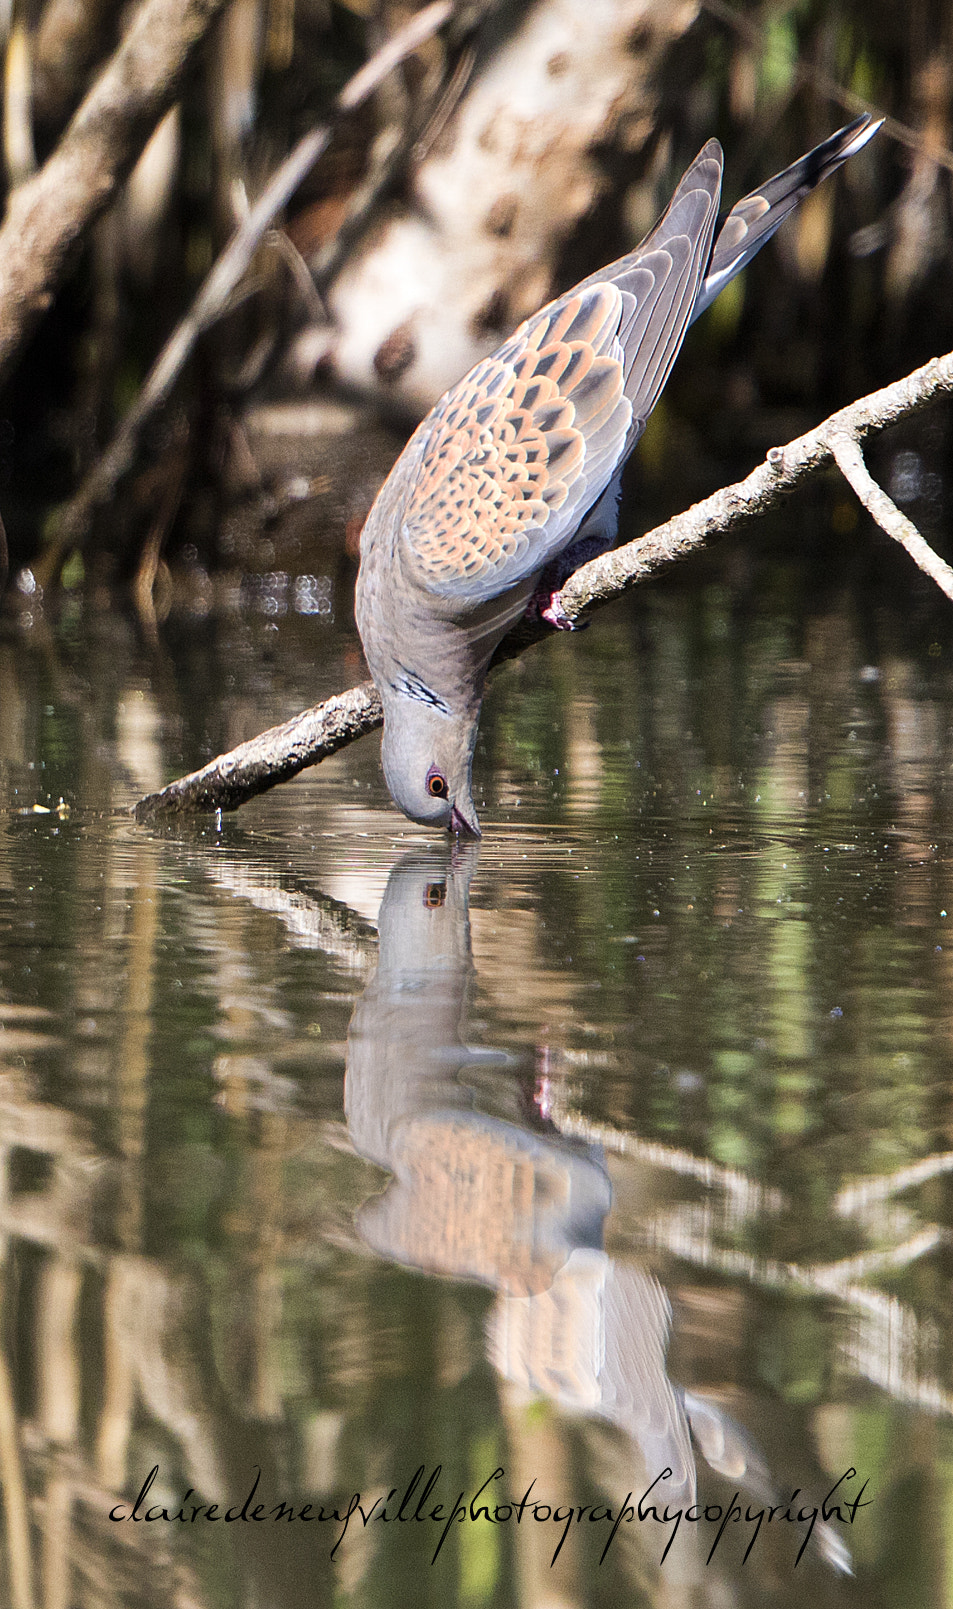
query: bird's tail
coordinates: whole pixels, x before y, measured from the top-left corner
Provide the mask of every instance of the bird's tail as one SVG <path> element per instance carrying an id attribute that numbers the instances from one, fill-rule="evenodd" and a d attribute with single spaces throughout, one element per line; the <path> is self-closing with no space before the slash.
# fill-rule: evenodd
<path id="1" fill-rule="evenodd" d="M 692 321 L 707 309 L 731 278 L 741 271 L 803 199 L 850 157 L 857 153 L 878 131 L 884 121 L 864 113 L 737 203 L 718 226 L 707 272 L 699 288 L 692 312 Z"/>

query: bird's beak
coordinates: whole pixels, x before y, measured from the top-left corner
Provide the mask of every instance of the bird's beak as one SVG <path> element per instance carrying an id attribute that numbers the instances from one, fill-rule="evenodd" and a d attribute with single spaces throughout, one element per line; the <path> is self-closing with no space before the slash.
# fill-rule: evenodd
<path id="1" fill-rule="evenodd" d="M 480 839 L 482 835 L 475 817 L 471 822 L 463 813 L 455 803 L 451 811 L 449 826 L 449 831 L 461 838 L 475 840 Z"/>

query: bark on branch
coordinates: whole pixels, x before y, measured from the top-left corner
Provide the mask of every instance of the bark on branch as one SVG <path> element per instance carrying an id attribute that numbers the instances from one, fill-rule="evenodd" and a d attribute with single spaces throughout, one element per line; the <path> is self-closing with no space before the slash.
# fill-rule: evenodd
<path id="1" fill-rule="evenodd" d="M 792 489 L 835 462 L 886 533 L 900 541 L 917 564 L 953 599 L 953 573 L 867 473 L 859 445 L 869 435 L 913 413 L 953 389 L 953 353 L 936 358 L 899 381 L 857 401 L 783 447 L 773 449 L 745 480 L 724 488 L 636 540 L 587 563 L 571 576 L 559 594 L 562 608 L 573 624 L 667 565 L 704 546 L 706 542 L 777 506 Z M 375 688 L 368 682 L 335 697 L 221 756 L 199 770 L 140 800 L 133 811 L 139 821 L 175 813 L 231 809 L 293 776 L 382 724 L 382 712 Z M 518 627 L 502 644 L 497 657 L 511 657 L 547 633 Z"/>
<path id="2" fill-rule="evenodd" d="M 51 302 L 67 263 L 70 250 L 105 208 L 134 164 L 152 130 L 171 104 L 190 56 L 228 0 L 142 0 L 123 39 L 76 112 L 60 142 L 40 171 L 12 192 L 0 231 L 0 385 L 6 381 L 21 349 Z"/>

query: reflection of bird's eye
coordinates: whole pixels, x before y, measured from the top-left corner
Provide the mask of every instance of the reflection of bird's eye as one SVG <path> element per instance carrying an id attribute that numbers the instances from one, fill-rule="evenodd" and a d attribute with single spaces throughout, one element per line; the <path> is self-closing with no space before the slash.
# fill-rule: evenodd
<path id="1" fill-rule="evenodd" d="M 427 885 L 424 897 L 424 903 L 426 907 L 435 909 L 443 906 L 446 898 L 446 882 L 436 882 Z"/>
<path id="2" fill-rule="evenodd" d="M 427 788 L 431 796 L 438 798 L 446 798 L 448 794 L 448 785 L 446 779 L 441 772 L 434 767 L 429 772 L 427 778 Z"/>

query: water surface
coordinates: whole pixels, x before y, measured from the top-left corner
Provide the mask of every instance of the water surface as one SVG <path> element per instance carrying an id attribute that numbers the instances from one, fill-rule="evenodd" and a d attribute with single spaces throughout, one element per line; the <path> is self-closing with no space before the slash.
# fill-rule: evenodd
<path id="1" fill-rule="evenodd" d="M 499 672 L 488 695 L 476 765 L 484 843 L 456 851 L 398 818 L 384 792 L 373 737 L 223 821 L 145 830 L 127 814 L 137 795 L 362 676 L 345 577 L 274 575 L 179 609 L 156 631 L 119 610 L 30 608 L 0 636 L 0 1128 L 3 1232 L 0 1445 L 7 1603 L 56 1606 L 571 1605 L 947 1603 L 951 1563 L 951 1035 L 953 1031 L 953 862 L 949 814 L 953 681 L 943 607 L 882 548 L 849 552 L 805 515 L 805 526 L 760 555 L 740 543 L 639 592 L 572 640 L 558 639 Z M 838 1481 L 837 1502 L 870 1504 L 810 1522 Z"/>

